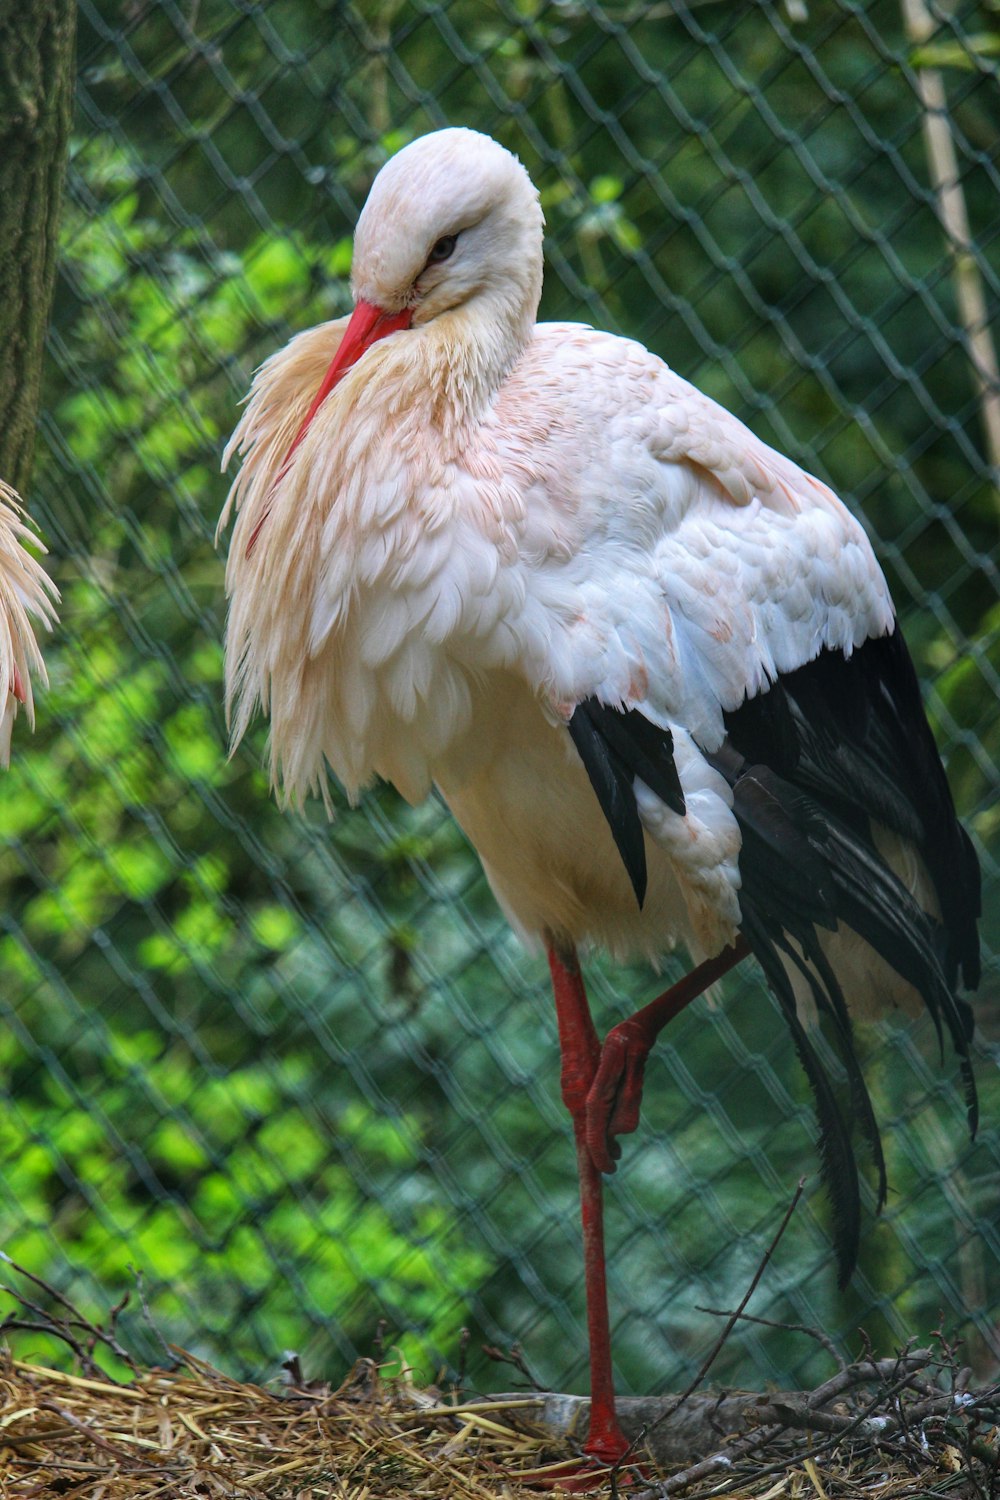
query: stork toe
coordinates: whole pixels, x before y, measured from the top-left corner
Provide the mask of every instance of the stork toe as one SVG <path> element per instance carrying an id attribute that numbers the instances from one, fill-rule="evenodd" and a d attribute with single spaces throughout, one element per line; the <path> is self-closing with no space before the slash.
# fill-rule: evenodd
<path id="1" fill-rule="evenodd" d="M 592 1159 L 599 1172 L 613 1173 L 622 1151 L 616 1137 L 636 1131 L 638 1125 L 646 1062 L 653 1041 L 633 1019 L 624 1021 L 610 1031 L 603 1044 L 597 1068 L 586 1102 L 586 1141 Z"/>

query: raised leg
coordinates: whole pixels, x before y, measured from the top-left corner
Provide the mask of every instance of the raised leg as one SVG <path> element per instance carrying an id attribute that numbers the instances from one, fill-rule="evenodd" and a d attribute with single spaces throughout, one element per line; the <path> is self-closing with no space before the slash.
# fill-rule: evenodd
<path id="1" fill-rule="evenodd" d="M 612 1029 L 605 1039 L 587 1099 L 585 1136 L 592 1161 L 602 1173 L 614 1173 L 621 1149 L 615 1137 L 637 1130 L 646 1061 L 655 1040 L 670 1020 L 751 952 L 743 936 L 712 959 L 703 962 L 657 998 Z"/>
<path id="2" fill-rule="evenodd" d="M 591 1380 L 590 1429 L 584 1451 L 607 1463 L 616 1463 L 630 1446 L 617 1420 L 613 1383 L 604 1249 L 602 1172 L 613 1172 L 620 1151 L 615 1136 L 636 1130 L 646 1058 L 657 1035 L 671 1019 L 750 951 L 742 937 L 732 947 L 693 970 L 688 976 L 610 1032 L 602 1048 L 593 1023 L 576 952 L 571 945 L 550 940 L 547 946 L 560 1037 L 562 1096 L 573 1122 L 580 1187 Z"/>

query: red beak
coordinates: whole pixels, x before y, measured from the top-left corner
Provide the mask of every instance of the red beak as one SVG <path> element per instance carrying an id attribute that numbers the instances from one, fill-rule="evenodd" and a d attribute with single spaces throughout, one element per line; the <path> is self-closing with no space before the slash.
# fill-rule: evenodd
<path id="1" fill-rule="evenodd" d="M 372 345 L 389 334 L 409 327 L 412 319 L 412 308 L 406 308 L 397 313 L 390 313 L 371 303 L 359 301 L 356 305 L 337 352 L 330 364 L 311 404 L 284 458 L 275 483 L 278 484 L 287 472 L 292 457 L 305 436 L 312 421 L 323 402 L 343 376 Z M 268 517 L 266 512 L 253 531 L 247 545 L 246 556 L 250 556 L 264 522 Z"/>

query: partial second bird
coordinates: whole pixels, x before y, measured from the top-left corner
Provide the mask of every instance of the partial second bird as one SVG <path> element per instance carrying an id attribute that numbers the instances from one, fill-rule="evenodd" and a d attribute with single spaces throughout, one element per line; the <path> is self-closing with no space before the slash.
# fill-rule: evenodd
<path id="1" fill-rule="evenodd" d="M 27 522 L 18 495 L 0 479 L 0 767 L 8 767 L 10 758 L 12 730 L 19 706 L 23 704 L 30 726 L 34 724 L 33 678 L 43 683 L 47 681 L 44 663 L 35 634 L 35 625 L 50 629 L 55 622 L 55 603 L 59 596 L 47 574 L 25 546 L 28 541 L 45 551 Z"/>
<path id="2" fill-rule="evenodd" d="M 536 191 L 518 159 L 489 137 L 450 128 L 412 142 L 379 172 L 357 226 L 352 276 L 355 313 L 299 335 L 260 369 L 229 449 L 242 460 L 223 519 L 237 512 L 228 563 L 227 700 L 236 741 L 260 708 L 270 716 L 272 781 L 290 797 L 325 796 L 331 769 L 353 800 L 378 777 L 416 803 L 436 785 L 478 852 L 495 895 L 516 930 L 548 951 L 559 1021 L 563 1094 L 574 1120 L 584 1218 L 593 1403 L 589 1453 L 616 1460 L 627 1447 L 615 1417 L 604 1279 L 600 1173 L 614 1169 L 618 1135 L 636 1127 L 646 1056 L 659 1029 L 718 974 L 752 952 L 780 1006 L 815 1095 L 842 1280 L 856 1259 L 860 1212 L 850 1125 L 813 1042 L 820 1015 L 846 1065 L 850 1116 L 867 1142 L 884 1199 L 885 1174 L 877 1126 L 853 1045 L 851 1015 L 926 1007 L 959 1053 L 974 1123 L 970 1009 L 956 989 L 978 982 L 978 862 L 957 817 L 884 579 L 863 528 L 825 484 L 774 450 L 638 343 L 575 323 L 536 323 L 542 280 L 543 219 Z M 692 977 L 598 1041 L 576 955 L 581 943 L 652 960 L 680 945 L 696 965 Z"/>

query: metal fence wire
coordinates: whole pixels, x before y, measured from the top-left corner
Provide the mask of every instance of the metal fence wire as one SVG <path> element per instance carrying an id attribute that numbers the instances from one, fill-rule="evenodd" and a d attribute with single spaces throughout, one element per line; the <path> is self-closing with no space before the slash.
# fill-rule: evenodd
<path id="1" fill-rule="evenodd" d="M 0 1246 L 92 1307 L 115 1297 L 140 1272 L 148 1315 L 126 1311 L 123 1336 L 156 1360 L 162 1335 L 240 1375 L 268 1376 L 293 1346 L 309 1374 L 336 1377 L 387 1321 L 383 1340 L 427 1378 L 454 1364 L 468 1325 L 472 1384 L 507 1389 L 514 1375 L 477 1351 L 516 1340 L 544 1384 L 580 1389 L 586 1360 L 571 1136 L 558 1095 L 557 1041 L 542 960 L 522 952 L 500 918 L 470 849 L 437 802 L 411 810 L 384 787 L 328 825 L 321 808 L 282 814 L 267 793 L 263 728 L 228 762 L 221 707 L 222 563 L 212 537 L 227 485 L 218 460 L 255 366 L 294 331 L 348 310 L 351 228 L 378 166 L 409 138 L 450 122 L 490 131 L 519 154 L 540 187 L 547 222 L 544 318 L 576 318 L 635 336 L 837 490 L 865 517 L 896 596 L 958 802 L 984 859 L 986 963 L 977 1047 L 984 1127 L 970 1146 L 952 1059 L 916 1024 L 867 1030 L 862 1038 L 889 1154 L 891 1201 L 866 1233 L 860 1272 L 839 1294 L 814 1167 L 812 1110 L 781 1019 L 750 967 L 673 1024 L 650 1060 L 644 1120 L 610 1193 L 611 1298 L 621 1390 L 661 1391 L 689 1378 L 719 1326 L 708 1311 L 736 1305 L 804 1169 L 814 1178 L 750 1311 L 777 1324 L 817 1327 L 850 1350 L 860 1324 L 881 1351 L 940 1326 L 961 1336 L 978 1374 L 1000 1354 L 1000 1094 L 996 1071 L 998 783 L 998 393 L 992 325 L 1000 292 L 1000 32 L 995 4 L 922 0 L 653 0 L 325 0 L 80 0 L 77 114 L 32 507 L 51 546 L 65 622 L 46 648 L 53 683 L 3 785 L 0 926 Z M 789 1328 L 747 1323 L 719 1358 L 720 1381 L 803 1385 L 829 1372 L 823 1347 Z M 616 969 L 589 962 L 598 1021 L 606 1027 L 663 988 L 649 971 Z"/>

